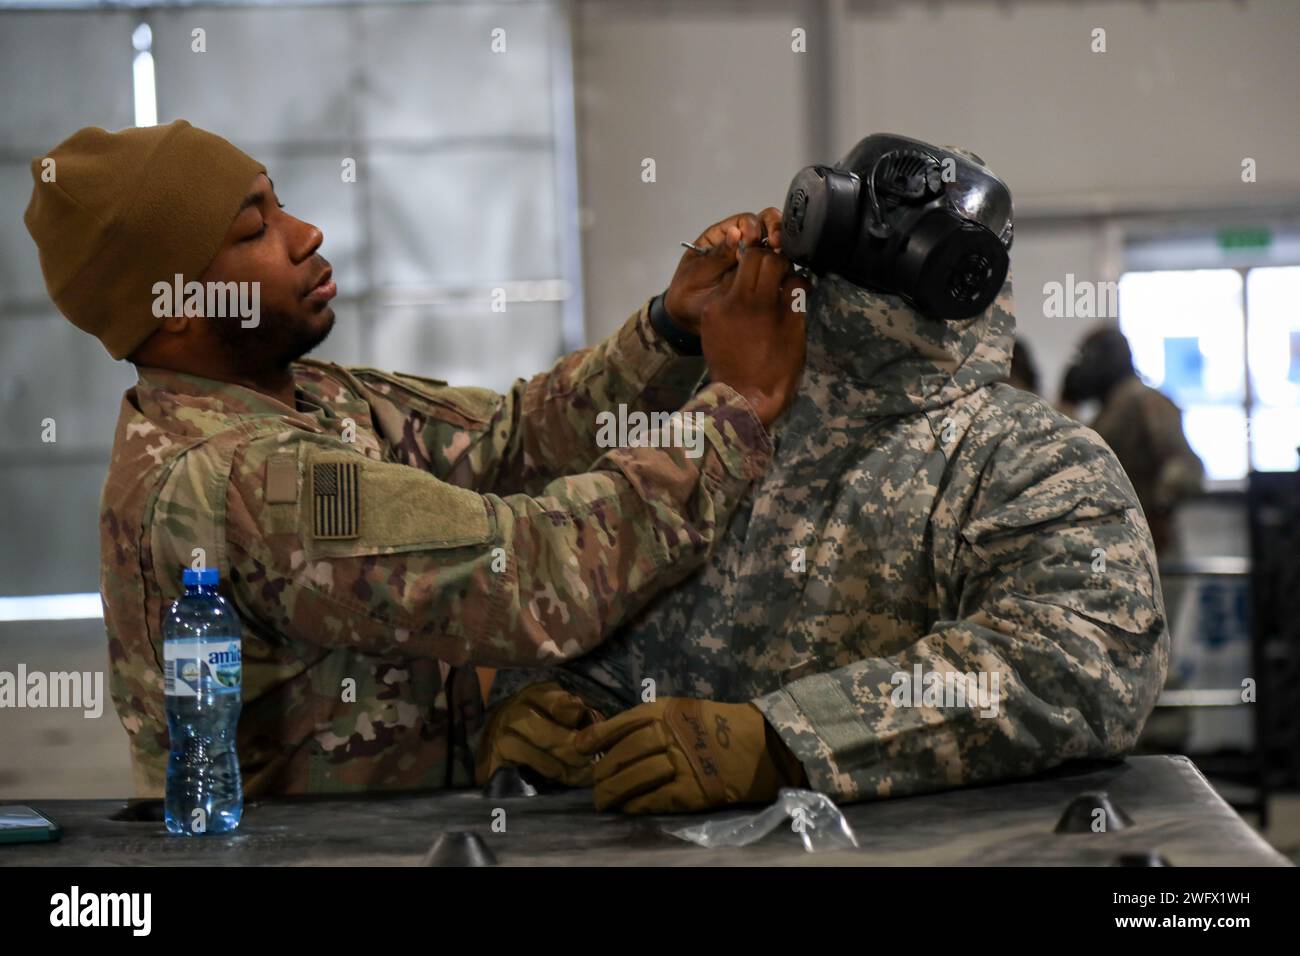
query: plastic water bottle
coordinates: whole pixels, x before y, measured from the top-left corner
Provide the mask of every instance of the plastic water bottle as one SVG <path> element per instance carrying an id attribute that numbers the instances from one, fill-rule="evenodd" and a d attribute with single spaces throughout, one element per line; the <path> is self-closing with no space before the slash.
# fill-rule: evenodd
<path id="1" fill-rule="evenodd" d="M 186 593 L 171 606 L 164 619 L 164 677 L 170 748 L 166 779 L 165 816 L 167 829 L 173 834 L 198 835 L 229 832 L 239 825 L 243 807 L 242 784 L 236 746 L 236 731 L 241 705 L 241 629 L 237 614 L 217 592 L 219 573 L 216 569 L 186 570 L 182 573 Z"/>

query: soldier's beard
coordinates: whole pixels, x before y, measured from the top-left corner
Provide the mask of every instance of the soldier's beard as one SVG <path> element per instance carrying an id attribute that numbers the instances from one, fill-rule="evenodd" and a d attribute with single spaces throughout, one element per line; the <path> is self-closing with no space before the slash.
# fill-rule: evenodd
<path id="1" fill-rule="evenodd" d="M 328 337 L 336 318 L 331 308 L 328 321 L 308 320 L 264 309 L 260 312 L 260 320 L 256 326 L 244 328 L 238 318 L 214 320 L 214 333 L 234 371 L 253 377 L 265 372 L 285 370 L 294 361 L 309 353 Z"/>

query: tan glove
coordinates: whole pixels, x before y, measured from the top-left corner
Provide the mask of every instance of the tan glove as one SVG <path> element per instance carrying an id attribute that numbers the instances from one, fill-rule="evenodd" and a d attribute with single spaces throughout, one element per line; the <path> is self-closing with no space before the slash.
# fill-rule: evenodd
<path id="1" fill-rule="evenodd" d="M 574 746 L 577 731 L 603 718 L 599 712 L 591 708 L 579 697 L 565 690 L 558 683 L 548 682 L 530 685 L 503 702 L 492 715 L 479 741 L 476 763 L 476 781 L 482 787 L 499 767 L 506 764 L 524 765 L 549 779 L 573 787 L 591 787 L 593 765 L 590 757 L 576 753 Z"/>
<path id="2" fill-rule="evenodd" d="M 597 758 L 594 776 L 596 809 L 616 808 L 629 813 L 691 812 L 729 804 L 770 801 L 781 787 L 805 785 L 803 769 L 752 703 L 728 704 L 690 698 L 666 698 L 633 708 L 577 734 L 576 753 Z"/>

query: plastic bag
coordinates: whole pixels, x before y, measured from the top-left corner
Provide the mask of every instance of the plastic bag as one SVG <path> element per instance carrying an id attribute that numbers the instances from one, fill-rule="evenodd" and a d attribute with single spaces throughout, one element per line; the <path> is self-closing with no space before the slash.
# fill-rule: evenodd
<path id="1" fill-rule="evenodd" d="M 825 794 L 807 789 L 783 788 L 774 804 L 757 813 L 711 820 L 680 827 L 664 827 L 662 832 L 707 848 L 746 846 L 761 839 L 789 819 L 792 830 L 799 834 L 806 851 L 812 853 L 858 846 L 855 834 L 837 805 Z"/>

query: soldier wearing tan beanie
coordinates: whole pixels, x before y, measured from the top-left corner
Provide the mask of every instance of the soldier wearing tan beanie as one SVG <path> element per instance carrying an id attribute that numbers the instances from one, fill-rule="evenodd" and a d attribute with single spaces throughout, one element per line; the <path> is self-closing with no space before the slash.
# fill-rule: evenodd
<path id="1" fill-rule="evenodd" d="M 71 322 L 99 338 L 112 357 L 253 387 L 293 404 L 293 381 L 288 365 L 326 337 L 335 317 L 328 303 L 334 292 L 329 263 L 316 252 L 324 238 L 317 228 L 282 211 L 263 165 L 220 137 L 179 120 L 166 125 L 109 132 L 93 126 L 78 131 L 47 154 L 32 161 L 33 193 L 24 220 L 39 249 L 42 270 L 52 299 Z M 260 313 L 253 322 L 188 315 L 175 303 L 172 315 L 158 315 L 159 288 L 188 283 L 240 282 L 254 286 Z"/>
<path id="2" fill-rule="evenodd" d="M 483 706 L 474 664 L 508 666 L 560 660 L 589 650 L 643 603 L 699 566 L 716 534 L 771 457 L 766 427 L 792 397 L 802 363 L 803 328 L 780 284 L 789 265 L 758 243 L 759 218 L 743 214 L 718 223 L 699 238 L 717 253 L 685 256 L 670 289 L 684 305 L 669 318 L 699 326 L 706 302 L 733 275 L 704 345 L 714 382 L 696 391 L 704 367 L 653 320 L 649 299 L 606 342 L 560 359 L 552 369 L 499 395 L 412 376 L 303 359 L 331 330 L 335 288 L 318 229 L 283 210 L 264 167 L 219 137 L 181 122 L 113 133 L 85 128 L 31 164 L 35 186 L 26 216 L 51 296 L 68 319 L 138 366 L 139 381 L 123 397 L 100 509 L 101 579 L 114 705 L 129 737 L 139 794 L 160 795 L 168 757 L 161 623 L 186 568 L 215 568 L 242 621 L 243 687 L 237 747 L 246 795 L 432 787 L 473 781 L 468 745 Z M 699 458 L 680 447 L 603 447 L 596 413 L 621 408 L 649 413 L 679 410 L 700 422 L 707 441 Z M 256 322 L 214 311 L 202 287 L 255 286 Z M 157 298 L 179 284 L 185 294 L 162 307 Z M 738 267 L 736 250 L 742 237 L 752 244 Z M 199 306 L 191 310 L 189 283 L 197 283 Z"/>

